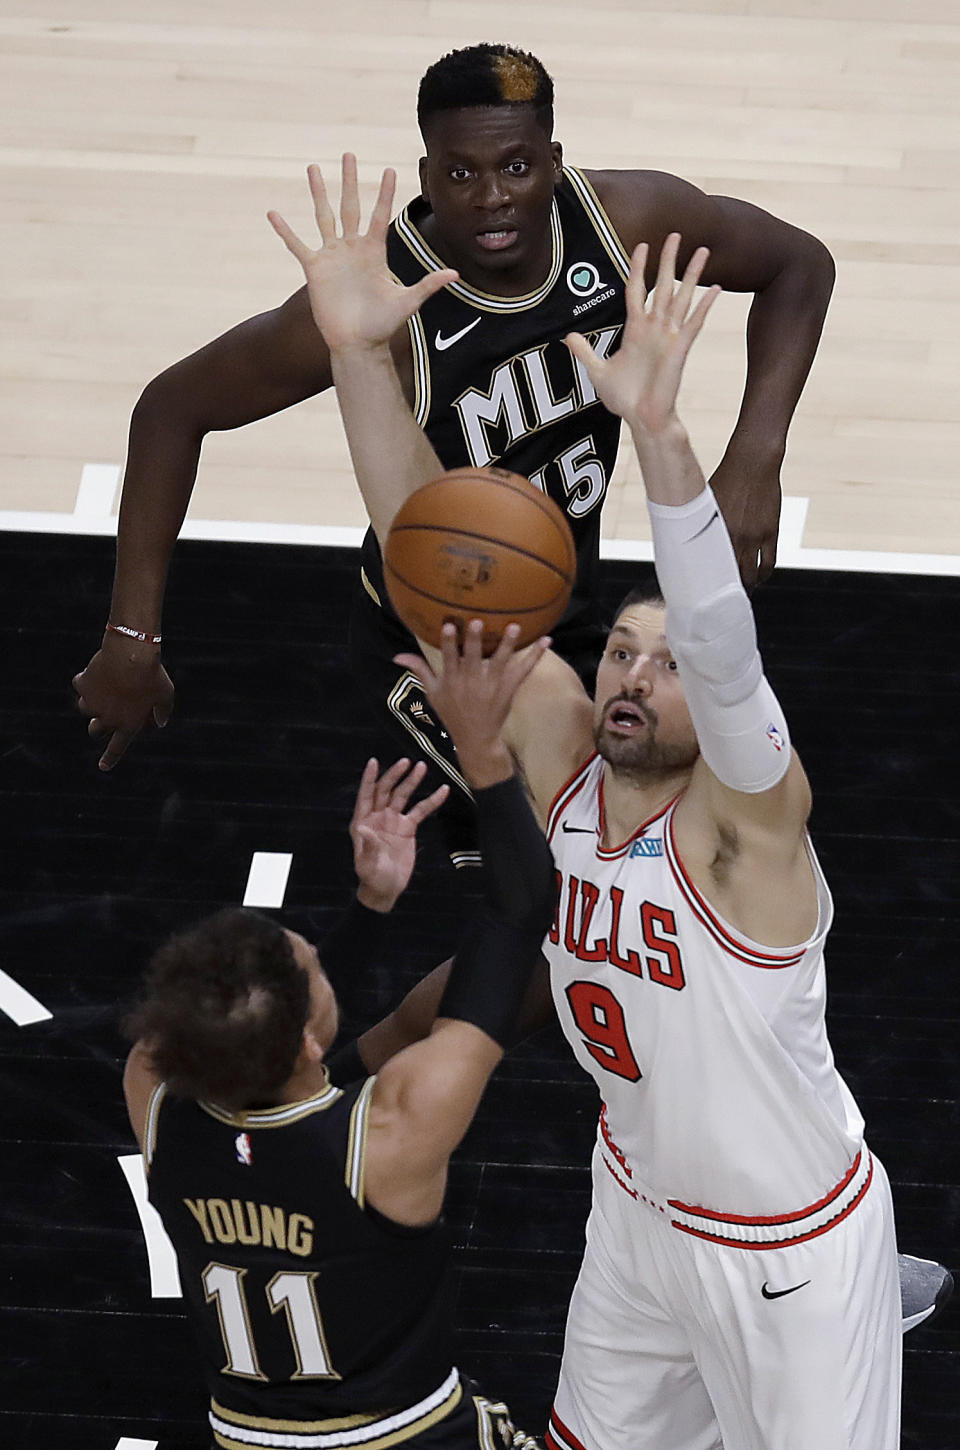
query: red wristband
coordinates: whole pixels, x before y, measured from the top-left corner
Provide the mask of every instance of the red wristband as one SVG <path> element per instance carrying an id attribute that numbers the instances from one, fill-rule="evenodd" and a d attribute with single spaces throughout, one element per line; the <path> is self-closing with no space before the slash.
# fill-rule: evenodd
<path id="1" fill-rule="evenodd" d="M 106 631 L 116 633 L 133 640 L 150 643 L 152 645 L 160 645 L 163 637 L 159 634 L 154 634 L 136 630 L 127 626 L 107 622 Z"/>

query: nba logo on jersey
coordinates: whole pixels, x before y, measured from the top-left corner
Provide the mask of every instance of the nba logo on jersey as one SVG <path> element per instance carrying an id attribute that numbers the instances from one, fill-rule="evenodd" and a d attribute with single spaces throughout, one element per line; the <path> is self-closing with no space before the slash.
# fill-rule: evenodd
<path id="1" fill-rule="evenodd" d="M 663 845 L 662 838 L 642 838 L 634 842 L 630 852 L 630 857 L 644 857 L 648 858 L 659 857 L 663 856 Z"/>
<path id="2" fill-rule="evenodd" d="M 252 1148 L 249 1136 L 245 1131 L 236 1136 L 235 1141 L 235 1149 L 238 1162 L 252 1167 Z"/>
<path id="3" fill-rule="evenodd" d="M 768 738 L 778 752 L 783 750 L 785 742 L 781 733 L 773 722 L 769 722 L 766 732 Z"/>

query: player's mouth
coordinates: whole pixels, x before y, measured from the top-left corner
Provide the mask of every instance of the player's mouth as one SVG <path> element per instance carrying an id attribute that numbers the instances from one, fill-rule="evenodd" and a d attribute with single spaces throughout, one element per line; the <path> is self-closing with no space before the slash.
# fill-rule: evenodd
<path id="1" fill-rule="evenodd" d="M 510 247 L 516 243 L 519 234 L 516 228 L 498 227 L 500 228 L 488 228 L 476 233 L 476 238 L 479 245 L 484 251 L 499 251 Z"/>
<path id="2" fill-rule="evenodd" d="M 628 736 L 642 732 L 651 724 L 650 713 L 642 704 L 626 700 L 619 700 L 613 702 L 606 710 L 604 720 L 605 727 L 614 734 Z"/>

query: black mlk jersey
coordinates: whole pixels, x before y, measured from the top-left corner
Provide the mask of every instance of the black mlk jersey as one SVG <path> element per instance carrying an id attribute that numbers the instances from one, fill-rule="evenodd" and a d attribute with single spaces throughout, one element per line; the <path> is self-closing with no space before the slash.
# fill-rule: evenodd
<path id="1" fill-rule="evenodd" d="M 603 356 L 617 348 L 625 315 L 625 283 L 630 261 L 585 176 L 569 167 L 555 193 L 551 217 L 552 256 L 549 273 L 540 287 L 525 296 L 505 298 L 480 292 L 458 281 L 429 299 L 408 324 L 415 383 L 414 412 L 445 468 L 498 465 L 528 478 L 553 498 L 569 519 L 578 555 L 578 579 L 563 622 L 570 628 L 593 616 L 598 572 L 601 509 L 618 450 L 620 420 L 602 407 L 582 365 L 575 361 L 561 340 L 571 329 L 584 333 Z M 421 198 L 409 204 L 393 222 L 388 239 L 388 262 L 395 276 L 407 286 L 446 264 L 424 241 L 417 225 L 428 205 Z M 370 531 L 363 544 L 363 570 L 387 609 L 378 544 Z M 562 649 L 563 625 L 553 632 Z"/>
<path id="2" fill-rule="evenodd" d="M 363 1203 L 363 1155 L 372 1078 L 343 1090 L 331 1087 L 304 1102 L 235 1114 L 156 1090 L 150 1105 L 145 1152 L 149 1175 L 149 1195 L 176 1250 L 184 1299 L 198 1340 L 213 1403 L 211 1421 L 224 1435 L 239 1424 L 270 1422 L 291 1434 L 325 1417 L 410 1406 L 436 1391 L 451 1374 L 451 1293 L 448 1232 L 442 1222 L 419 1230 L 394 1224 Z"/>

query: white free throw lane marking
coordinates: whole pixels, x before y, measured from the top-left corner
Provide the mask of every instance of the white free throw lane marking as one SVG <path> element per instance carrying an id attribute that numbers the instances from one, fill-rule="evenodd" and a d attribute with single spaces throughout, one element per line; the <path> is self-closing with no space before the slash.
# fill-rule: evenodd
<path id="1" fill-rule="evenodd" d="M 122 1437 L 117 1443 L 115 1450 L 157 1450 L 158 1441 L 127 1437 Z"/>
<path id="2" fill-rule="evenodd" d="M 0 970 L 0 1009 L 20 1027 L 52 1018 L 52 1013 L 6 973 Z"/>
<path id="3" fill-rule="evenodd" d="M 114 501 L 120 477 L 120 470 L 118 465 L 87 463 L 83 467 L 74 510 L 74 516 L 82 518 L 105 518 L 112 514 Z"/>
<path id="4" fill-rule="evenodd" d="M 158 1298 L 177 1298 L 182 1294 L 176 1257 L 172 1244 L 163 1227 L 160 1217 L 148 1200 L 146 1176 L 143 1157 L 140 1153 L 118 1157 L 118 1163 L 127 1181 L 139 1216 L 147 1250 L 152 1296 Z"/>
<path id="5" fill-rule="evenodd" d="M 292 860 L 292 853 L 255 852 L 252 858 L 242 905 L 254 907 L 282 907 Z"/>

